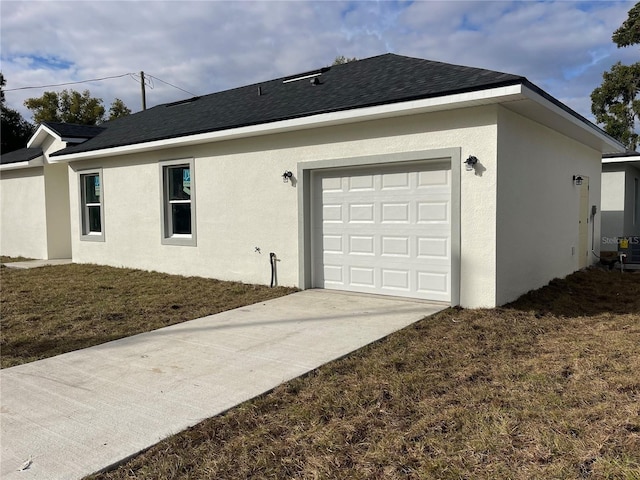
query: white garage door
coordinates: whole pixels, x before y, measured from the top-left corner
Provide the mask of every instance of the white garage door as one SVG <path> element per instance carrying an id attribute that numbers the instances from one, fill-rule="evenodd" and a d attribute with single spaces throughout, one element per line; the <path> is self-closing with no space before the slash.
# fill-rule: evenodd
<path id="1" fill-rule="evenodd" d="M 451 175 L 450 164 L 440 162 L 398 166 L 358 168 L 315 172 L 313 178 L 314 226 L 313 241 L 314 287 L 403 296 L 449 302 L 451 298 Z"/>

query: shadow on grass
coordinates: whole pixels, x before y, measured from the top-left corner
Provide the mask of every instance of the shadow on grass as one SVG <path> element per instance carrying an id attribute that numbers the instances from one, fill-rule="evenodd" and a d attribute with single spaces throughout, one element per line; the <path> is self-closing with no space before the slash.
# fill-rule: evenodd
<path id="1" fill-rule="evenodd" d="M 537 290 L 529 292 L 517 300 L 506 305 L 502 308 L 518 310 L 528 312 L 534 312 L 537 317 L 547 315 L 562 317 L 594 316 L 606 313 L 615 314 L 640 314 L 640 272 L 624 272 L 604 270 L 594 268 L 574 273 L 563 279 L 555 279 L 545 286 Z"/>

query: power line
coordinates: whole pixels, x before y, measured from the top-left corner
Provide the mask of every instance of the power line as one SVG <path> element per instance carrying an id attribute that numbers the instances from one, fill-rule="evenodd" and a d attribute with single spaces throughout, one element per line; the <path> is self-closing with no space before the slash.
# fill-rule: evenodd
<path id="1" fill-rule="evenodd" d="M 133 75 L 129 73 L 124 74 L 93 79 L 79 81 L 62 83 L 58 84 L 54 84 L 38 86 L 31 86 L 21 87 L 9 89 L 5 89 L 5 92 L 23 90 L 32 89 L 36 89 L 54 87 L 85 83 L 105 80 L 119 78 L 131 75 Z"/>
<path id="2" fill-rule="evenodd" d="M 149 77 L 159 81 L 170 86 L 189 94 L 195 97 L 195 96 L 199 96 L 193 93 L 176 86 L 157 77 L 150 75 L 149 76 Z"/>
<path id="3" fill-rule="evenodd" d="M 79 81 L 37 86 L 27 86 L 3 90 L 6 92 L 23 90 L 47 88 L 94 82 L 125 77 L 125 76 L 129 76 L 135 80 L 138 81 L 135 77 L 139 77 L 139 74 L 131 73 L 127 73 L 119 75 L 98 78 Z M 182 88 L 172 84 L 152 75 L 147 75 L 145 78 L 145 82 L 150 88 L 154 89 L 152 78 L 163 83 L 195 97 L 197 95 Z"/>

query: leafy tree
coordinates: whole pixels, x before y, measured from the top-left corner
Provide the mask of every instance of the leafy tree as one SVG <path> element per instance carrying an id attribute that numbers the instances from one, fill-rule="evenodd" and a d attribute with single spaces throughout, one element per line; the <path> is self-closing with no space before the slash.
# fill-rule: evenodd
<path id="1" fill-rule="evenodd" d="M 358 60 L 356 57 L 349 58 L 342 55 L 340 56 L 337 56 L 334 60 L 332 64 L 332 66 L 339 65 Z"/>
<path id="2" fill-rule="evenodd" d="M 101 98 L 92 97 L 88 89 L 81 93 L 74 90 L 64 90 L 60 93 L 49 91 L 44 93 L 42 97 L 30 98 L 25 101 L 25 106 L 33 112 L 33 118 L 36 123 L 40 123 L 49 121 L 71 123 L 86 125 L 96 125 L 105 121 L 105 109 Z M 116 98 L 111 106 L 109 120 L 130 114 L 130 110 L 121 99 Z"/>
<path id="3" fill-rule="evenodd" d="M 5 97 L 3 88 L 6 83 L 4 75 L 0 72 L 0 110 L 1 114 L 0 123 L 1 127 L 0 138 L 0 153 L 4 154 L 25 147 L 28 141 L 36 128 L 23 118 L 20 113 L 15 110 L 6 107 L 5 102 Z"/>
<path id="4" fill-rule="evenodd" d="M 637 120 L 640 119 L 640 61 L 628 66 L 618 62 L 611 67 L 610 72 L 603 72 L 603 84 L 591 93 L 592 107 L 592 112 L 595 116 L 597 122 L 603 125 L 605 131 L 625 144 L 628 149 L 635 150 L 638 144 L 639 135 L 636 131 Z M 640 44 L 640 1 L 629 12 L 628 18 L 619 29 L 614 32 L 612 39 L 619 48 Z"/>
<path id="5" fill-rule="evenodd" d="M 612 39 L 617 45 L 619 47 L 624 47 L 634 45 L 640 43 L 640 3 L 637 3 L 628 13 L 628 17 L 621 27 L 614 32 Z"/>
<path id="6" fill-rule="evenodd" d="M 111 120 L 125 116 L 130 115 L 131 111 L 124 103 L 120 98 L 116 98 L 111 105 L 109 112 L 109 120 Z"/>
<path id="7" fill-rule="evenodd" d="M 33 118 L 36 123 L 40 123 L 49 121 L 56 122 L 74 123 L 84 125 L 95 125 L 102 122 L 104 119 L 105 110 L 102 104 L 102 99 L 91 97 L 88 89 L 81 93 L 74 90 L 64 90 L 60 93 L 54 92 L 44 92 L 43 96 L 38 98 L 29 98 L 24 103 L 27 108 L 33 112 Z"/>

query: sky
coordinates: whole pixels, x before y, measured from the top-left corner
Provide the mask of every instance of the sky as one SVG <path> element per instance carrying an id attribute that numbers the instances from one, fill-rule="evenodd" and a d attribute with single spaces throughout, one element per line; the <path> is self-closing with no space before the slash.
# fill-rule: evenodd
<path id="1" fill-rule="evenodd" d="M 592 121 L 590 94 L 602 81 L 602 74 L 618 61 L 628 64 L 639 61 L 638 47 L 617 48 L 610 36 L 622 24 L 635 1 L 413 1 L 97 1 L 1 1 L 0 6 L 0 68 L 7 82 L 5 89 L 6 104 L 31 121 L 31 113 L 23 105 L 26 98 L 43 96 L 44 91 L 89 90 L 91 95 L 102 99 L 107 110 L 115 98 L 121 98 L 133 112 L 141 110 L 140 72 L 145 71 L 147 107 L 304 72 L 330 65 L 337 56 L 363 58 L 390 53 L 505 72 L 523 76 Z M 60 86 L 45 86 L 103 78 L 104 80 Z"/>

